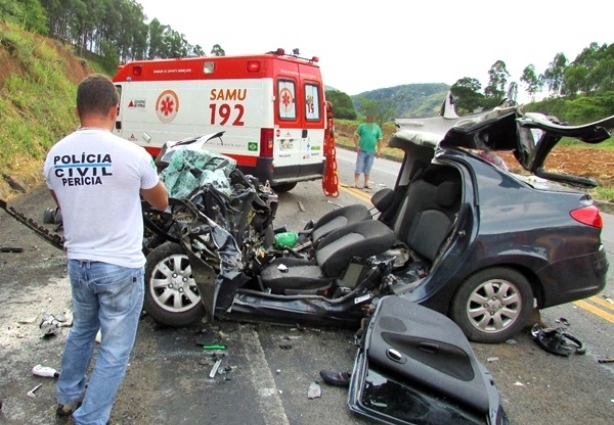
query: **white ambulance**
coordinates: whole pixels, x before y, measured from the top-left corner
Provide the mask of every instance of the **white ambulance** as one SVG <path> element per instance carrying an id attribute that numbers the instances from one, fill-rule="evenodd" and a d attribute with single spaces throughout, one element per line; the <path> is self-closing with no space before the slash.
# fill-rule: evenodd
<path id="1" fill-rule="evenodd" d="M 236 159 L 241 170 L 271 184 L 279 192 L 291 190 L 300 181 L 321 179 L 324 171 L 324 139 L 326 120 L 324 89 L 317 57 L 307 59 L 285 54 L 283 49 L 259 55 L 186 58 L 130 62 L 120 67 L 113 80 L 120 94 L 120 103 L 115 133 L 142 146 L 155 157 L 165 141 L 178 140 L 225 130 L 223 138 L 210 141 L 205 149 L 225 154 Z"/>

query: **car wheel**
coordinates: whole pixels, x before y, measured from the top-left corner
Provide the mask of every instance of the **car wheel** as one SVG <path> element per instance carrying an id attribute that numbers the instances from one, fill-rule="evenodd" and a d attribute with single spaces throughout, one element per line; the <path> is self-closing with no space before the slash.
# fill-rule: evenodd
<path id="1" fill-rule="evenodd" d="M 296 187 L 297 183 L 298 182 L 294 182 L 292 183 L 286 183 L 275 185 L 272 188 L 275 192 L 280 193 L 284 193 L 290 191 Z"/>
<path id="2" fill-rule="evenodd" d="M 186 326 L 200 320 L 206 313 L 195 281 L 192 275 L 189 259 L 179 244 L 167 242 L 152 250 L 147 256 L 147 260 L 145 272 L 145 289 L 144 310 L 156 321 L 165 325 L 176 327 Z"/>
<path id="3" fill-rule="evenodd" d="M 522 274 L 510 268 L 498 267 L 483 270 L 471 276 L 459 287 L 452 301 L 451 310 L 452 319 L 459 325 L 470 341 L 489 343 L 501 343 L 512 337 L 524 327 L 530 316 L 533 305 L 533 292 L 529 282 Z"/>

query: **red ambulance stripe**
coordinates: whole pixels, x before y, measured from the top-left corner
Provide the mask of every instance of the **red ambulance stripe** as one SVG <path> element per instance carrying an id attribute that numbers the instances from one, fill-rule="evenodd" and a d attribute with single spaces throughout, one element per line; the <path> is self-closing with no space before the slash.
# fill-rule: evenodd
<path id="1" fill-rule="evenodd" d="M 236 160 L 239 166 L 256 167 L 257 163 L 257 157 L 255 156 L 251 156 L 232 154 L 224 154 Z"/>
<path id="2" fill-rule="evenodd" d="M 257 157 L 253 156 L 240 155 L 232 154 L 223 154 L 235 159 L 240 166 L 256 167 L 257 163 Z M 155 158 L 157 156 L 161 149 L 160 147 L 150 146 L 146 146 L 145 149 L 150 155 Z"/>

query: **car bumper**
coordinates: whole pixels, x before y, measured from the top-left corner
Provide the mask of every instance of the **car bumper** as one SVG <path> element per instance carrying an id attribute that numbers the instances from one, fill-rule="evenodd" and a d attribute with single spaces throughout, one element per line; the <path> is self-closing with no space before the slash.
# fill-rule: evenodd
<path id="1" fill-rule="evenodd" d="M 600 246 L 598 250 L 588 255 L 581 256 L 548 265 L 538 273 L 539 280 L 544 283 L 544 295 L 541 308 L 549 307 L 589 297 L 598 293 L 606 286 L 606 275 L 609 268 L 609 264 L 604 247 Z"/>
<path id="2" fill-rule="evenodd" d="M 325 162 L 321 162 L 308 164 L 278 167 L 274 167 L 272 158 L 258 158 L 255 167 L 243 166 L 238 167 L 246 174 L 250 174 L 255 176 L 263 183 L 268 181 L 272 184 L 277 184 L 290 183 L 304 181 L 317 180 L 321 179 L 324 173 Z"/>

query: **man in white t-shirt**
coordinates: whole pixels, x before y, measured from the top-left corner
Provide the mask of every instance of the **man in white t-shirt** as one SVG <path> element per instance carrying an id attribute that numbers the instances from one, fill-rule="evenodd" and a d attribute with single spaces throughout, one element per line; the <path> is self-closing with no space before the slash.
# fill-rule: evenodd
<path id="1" fill-rule="evenodd" d="M 77 90 L 77 111 L 81 127 L 55 144 L 48 153 L 43 169 L 48 187 L 61 210 L 72 295 L 74 322 L 66 342 L 59 379 L 57 384 L 58 402 L 57 413 L 60 417 L 73 415 L 77 425 L 102 425 L 107 423 L 118 390 L 124 376 L 135 338 L 144 295 L 144 270 L 145 258 L 142 252 L 143 224 L 140 195 L 155 208 L 163 210 L 169 205 L 166 187 L 159 181 L 152 158 L 143 148 L 112 134 L 117 115 L 118 95 L 113 83 L 106 76 L 94 75 L 82 81 Z M 86 373 L 94 352 L 96 334 L 100 328 L 102 337 L 95 365 L 86 390 Z"/>

